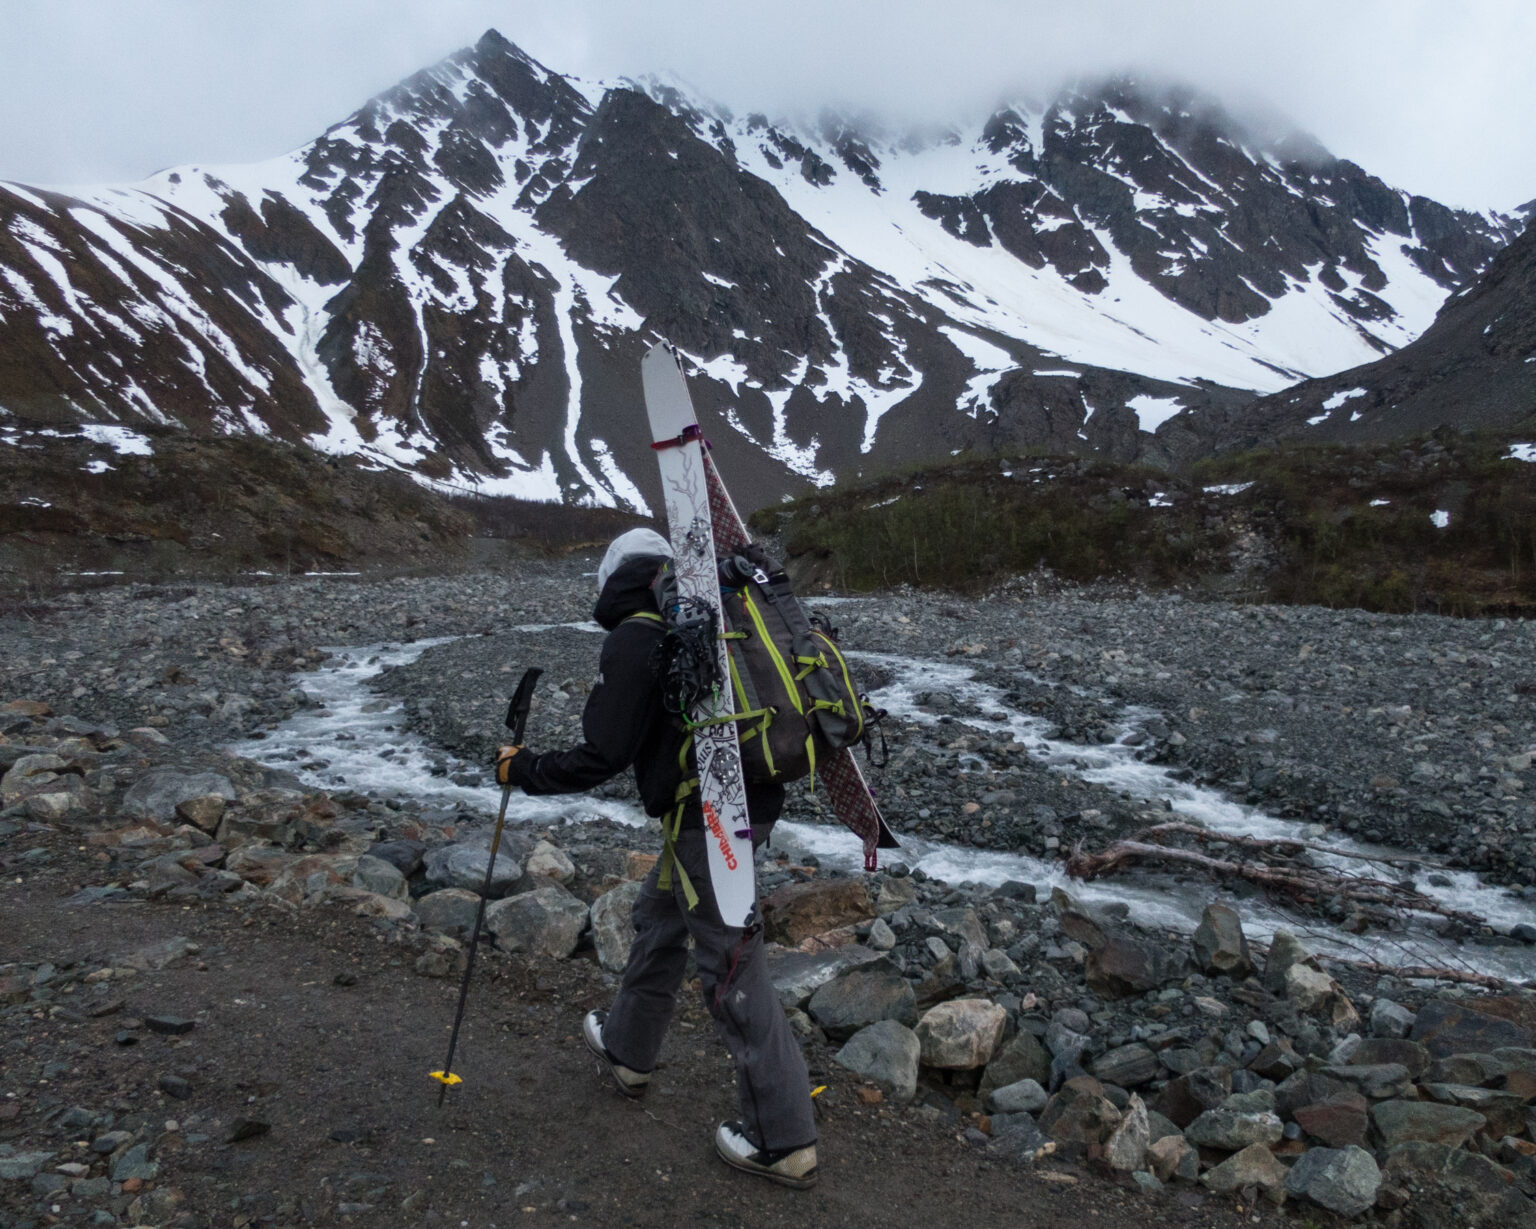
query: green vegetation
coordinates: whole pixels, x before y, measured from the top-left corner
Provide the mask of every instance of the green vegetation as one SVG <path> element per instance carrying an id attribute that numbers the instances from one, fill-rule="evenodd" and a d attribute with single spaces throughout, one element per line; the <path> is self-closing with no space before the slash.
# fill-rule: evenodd
<path id="1" fill-rule="evenodd" d="M 1397 612 L 1430 611 L 1453 614 L 1536 613 L 1536 465 L 1507 459 L 1508 439 L 1441 432 L 1405 443 L 1373 448 L 1294 446 L 1205 460 L 1180 475 L 1090 459 L 1035 457 L 972 459 L 831 490 L 754 515 L 758 532 L 779 531 L 799 569 L 853 590 L 907 584 L 974 591 L 1041 566 L 1074 582 L 1118 578 L 1156 586 L 1197 587 L 1255 599 Z"/>

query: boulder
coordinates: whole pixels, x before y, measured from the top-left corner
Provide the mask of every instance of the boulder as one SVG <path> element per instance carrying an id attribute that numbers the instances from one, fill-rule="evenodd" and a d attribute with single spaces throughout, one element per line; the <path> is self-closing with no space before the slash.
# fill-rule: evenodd
<path id="1" fill-rule="evenodd" d="M 168 767 L 151 770 L 127 789 L 119 804 L 120 814 L 131 817 L 166 822 L 175 820 L 177 807 L 182 803 L 215 795 L 228 802 L 238 799 L 236 787 L 226 776 L 211 772 L 190 772 Z"/>
<path id="2" fill-rule="evenodd" d="M 1407 1038 L 1417 1018 L 1415 1013 L 1385 997 L 1379 997 L 1372 1002 L 1369 1017 L 1369 1030 L 1372 1038 L 1399 1039 Z"/>
<path id="3" fill-rule="evenodd" d="M 398 868 L 388 862 L 373 856 L 364 855 L 357 858 L 352 875 L 353 886 L 393 899 L 403 901 L 409 898 L 407 881 Z"/>
<path id="4" fill-rule="evenodd" d="M 227 805 L 227 800 L 219 794 L 208 794 L 184 800 L 177 804 L 175 811 L 177 818 L 196 827 L 204 832 L 213 833 L 217 831 Z"/>
<path id="5" fill-rule="evenodd" d="M 1198 1178 L 1200 1167 L 1198 1150 L 1180 1135 L 1170 1135 L 1152 1141 L 1147 1147 L 1147 1160 L 1154 1174 L 1163 1182 L 1169 1182 L 1176 1178 L 1193 1182 Z"/>
<path id="6" fill-rule="evenodd" d="M 479 907 L 480 899 L 477 894 L 463 889 L 447 888 L 426 894 L 415 902 L 414 910 L 422 929 L 467 941 L 471 934 Z"/>
<path id="7" fill-rule="evenodd" d="M 568 884 L 575 878 L 576 870 L 574 864 L 567 854 L 547 840 L 539 840 L 523 865 L 523 873 L 531 879 L 545 878 L 563 885 Z"/>
<path id="8" fill-rule="evenodd" d="M 1309 954 L 1292 933 L 1281 929 L 1275 933 L 1272 939 L 1263 974 L 1263 982 L 1266 989 L 1275 994 L 1284 994 L 1286 990 L 1286 977 L 1289 970 L 1295 965 L 1310 959 Z"/>
<path id="9" fill-rule="evenodd" d="M 1331 1149 L 1342 1149 L 1351 1146 L 1364 1146 L 1367 1142 L 1369 1124 L 1368 1105 L 1364 1097 L 1349 1092 L 1327 1102 L 1298 1107 L 1294 1112 L 1293 1119 L 1308 1136 L 1320 1140 Z"/>
<path id="10" fill-rule="evenodd" d="M 292 904 L 319 903 L 312 898 L 318 897 L 328 888 L 352 882 L 358 858 L 346 855 L 312 854 L 299 857 L 288 864 L 275 876 L 267 890 Z"/>
<path id="11" fill-rule="evenodd" d="M 845 971 L 819 988 L 811 998 L 807 1009 L 809 1014 L 830 1038 L 845 1039 L 869 1025 L 882 1020 L 895 1020 L 909 1027 L 917 1023 L 916 997 L 911 984 L 883 963 Z"/>
<path id="12" fill-rule="evenodd" d="M 456 888 L 480 894 L 484 884 L 490 859 L 488 845 L 453 844 L 430 850 L 423 859 L 427 884 L 434 888 Z M 498 851 L 489 894 L 491 900 L 504 898 L 516 888 L 523 876 L 523 871 L 516 858 L 504 847 Z"/>
<path id="13" fill-rule="evenodd" d="M 1262 1143 L 1252 1143 L 1200 1177 L 1200 1182 L 1215 1193 L 1229 1193 L 1253 1187 L 1275 1204 L 1283 1203 L 1286 1195 L 1285 1182 L 1288 1172 L 1285 1166 Z"/>
<path id="14" fill-rule="evenodd" d="M 1005 1044 L 987 1065 L 983 1073 L 979 1093 L 984 1098 L 993 1090 L 1027 1080 L 1044 1086 L 1050 1079 L 1050 1057 L 1034 1034 L 1025 1029 L 1021 1030 Z"/>
<path id="15" fill-rule="evenodd" d="M 787 949 L 771 944 L 764 949 L 767 967 L 782 1006 L 787 1009 L 804 1008 L 818 988 L 845 970 L 882 959 L 881 954 L 861 945 L 853 944 L 810 953 Z"/>
<path id="16" fill-rule="evenodd" d="M 1238 981 L 1253 973 L 1253 965 L 1238 913 L 1228 906 L 1212 903 L 1204 910 L 1201 922 L 1194 935 L 1193 942 L 1196 963 L 1205 974 L 1226 976 Z"/>
<path id="17" fill-rule="evenodd" d="M 985 1105 L 989 1112 L 1009 1114 L 1024 1113 L 1038 1113 L 1049 1102 L 1049 1095 L 1038 1081 L 1027 1078 L 991 1091 L 985 1098 Z"/>
<path id="18" fill-rule="evenodd" d="M 0 805 L 8 807 L 41 790 L 49 784 L 58 781 L 59 775 L 67 768 L 67 762 L 61 757 L 52 753 L 41 752 L 20 756 L 0 779 Z"/>
<path id="19" fill-rule="evenodd" d="M 876 913 L 883 918 L 916 901 L 918 894 L 918 884 L 909 877 L 898 878 L 886 876 L 880 884 L 875 904 Z"/>
<path id="20" fill-rule="evenodd" d="M 968 1070 L 985 1066 L 992 1059 L 1001 1038 L 1007 1014 L 1002 1006 L 983 1000 L 954 1000 L 930 1008 L 919 1020 L 915 1030 L 921 1045 L 921 1058 L 923 1065 L 936 1068 Z"/>
<path id="21" fill-rule="evenodd" d="M 390 863 L 408 879 L 421 867 L 426 849 L 426 845 L 420 841 L 408 839 L 396 839 L 376 843 L 367 850 L 368 855 Z"/>
<path id="22" fill-rule="evenodd" d="M 1426 1002 L 1417 1014 L 1410 1036 L 1412 1040 L 1425 1046 L 1432 1058 L 1443 1058 L 1454 1054 L 1490 1052 L 1503 1047 L 1529 1048 L 1536 1045 L 1536 1034 L 1511 1020 L 1455 1002 L 1437 999 Z"/>
<path id="23" fill-rule="evenodd" d="M 1092 1075 L 1104 1082 L 1131 1089 L 1155 1079 L 1161 1063 L 1151 1049 L 1140 1043 L 1131 1043 L 1109 1051 L 1093 1060 L 1091 1067 Z"/>
<path id="24" fill-rule="evenodd" d="M 1323 1068 L 1322 1074 L 1354 1087 L 1366 1097 L 1373 1100 L 1383 1100 L 1406 1096 L 1412 1087 L 1412 1082 L 1406 1067 L 1396 1063 L 1370 1065 L 1336 1065 Z"/>
<path id="25" fill-rule="evenodd" d="M 1081 1076 L 1066 1081 L 1052 1097 L 1039 1118 L 1040 1129 L 1059 1143 L 1080 1145 L 1096 1148 L 1109 1138 L 1121 1124 L 1124 1115 L 1103 1095 L 1102 1085 L 1091 1077 Z"/>
<path id="26" fill-rule="evenodd" d="M 631 880 L 597 898 L 592 904 L 590 914 L 594 947 L 601 967 L 612 972 L 622 972 L 627 964 L 629 950 L 636 934 L 632 916 L 634 907 L 643 890 L 643 881 Z"/>
<path id="27" fill-rule="evenodd" d="M 848 877 L 815 880 L 787 884 L 777 889 L 762 901 L 762 914 L 766 939 L 792 947 L 808 938 L 851 924 L 871 919 L 876 915 L 865 881 L 861 878 Z"/>
<path id="28" fill-rule="evenodd" d="M 530 892 L 495 902 L 486 908 L 485 925 L 504 950 L 566 959 L 575 952 L 589 917 L 588 907 L 560 886 L 552 884 Z"/>
<path id="29" fill-rule="evenodd" d="M 1150 1142 L 1150 1132 L 1147 1109 L 1139 1096 L 1132 1094 L 1121 1121 L 1105 1143 L 1105 1160 L 1111 1170 L 1127 1173 L 1142 1169 L 1145 1165 L 1146 1155 Z"/>
<path id="30" fill-rule="evenodd" d="M 1446 1223 L 1463 1226 L 1511 1227 L 1528 1225 L 1536 1221 L 1536 1205 L 1518 1191 L 1515 1174 L 1476 1152 L 1427 1142 L 1409 1141 L 1390 1147 L 1382 1161 L 1384 1181 L 1418 1187 L 1430 1182 L 1445 1187 L 1456 1196 L 1455 1219 Z"/>
<path id="31" fill-rule="evenodd" d="M 1182 976 L 1184 962 L 1150 941 L 1109 934 L 1102 945 L 1090 952 L 1085 963 L 1085 976 L 1089 989 L 1102 998 L 1116 999 L 1146 993 Z"/>
<path id="32" fill-rule="evenodd" d="M 1419 1043 L 1404 1039 L 1372 1037 L 1361 1041 L 1348 1061 L 1352 1065 L 1365 1066 L 1387 1064 L 1400 1064 L 1412 1079 L 1416 1080 L 1423 1076 L 1430 1063 L 1429 1051 Z"/>
<path id="33" fill-rule="evenodd" d="M 286 867 L 298 860 L 298 855 L 279 849 L 257 845 L 247 845 L 230 852 L 225 861 L 225 869 L 240 876 L 244 881 L 259 887 L 268 887 Z"/>
<path id="34" fill-rule="evenodd" d="M 1223 1108 L 1215 1108 L 1204 1112 L 1184 1130 L 1185 1138 L 1197 1145 L 1232 1151 L 1243 1149 L 1255 1144 L 1268 1146 L 1279 1142 L 1284 1133 L 1284 1125 L 1274 1112 L 1246 1112 Z"/>
<path id="35" fill-rule="evenodd" d="M 1381 1172 L 1373 1155 L 1358 1145 L 1341 1148 L 1312 1148 L 1295 1161 L 1285 1179 L 1285 1189 L 1290 1196 L 1317 1204 L 1341 1216 L 1352 1218 L 1360 1215 L 1374 1206 L 1381 1179 Z"/>
<path id="36" fill-rule="evenodd" d="M 1452 1147 L 1462 1146 L 1487 1121 L 1483 1115 L 1461 1107 L 1426 1101 L 1404 1100 L 1386 1100 L 1371 1108 L 1371 1117 L 1387 1148 L 1409 1141 L 1432 1143 Z"/>
<path id="37" fill-rule="evenodd" d="M 1231 1092 L 1231 1072 L 1224 1067 L 1201 1067 L 1169 1081 L 1164 1087 L 1157 1100 L 1157 1109 L 1182 1130 L 1187 1127 L 1206 1111 L 1219 1108 Z"/>
<path id="38" fill-rule="evenodd" d="M 885 1019 L 858 1030 L 834 1056 L 835 1062 L 858 1075 L 875 1082 L 898 1104 L 910 1102 L 915 1094 L 920 1062 L 921 1043 L 912 1029 L 894 1019 Z"/>

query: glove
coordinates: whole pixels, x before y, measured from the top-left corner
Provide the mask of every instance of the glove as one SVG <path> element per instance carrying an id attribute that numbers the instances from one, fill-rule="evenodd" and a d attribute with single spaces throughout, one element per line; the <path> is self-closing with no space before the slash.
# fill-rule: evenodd
<path id="1" fill-rule="evenodd" d="M 501 746 L 498 750 L 496 765 L 496 782 L 503 786 L 525 787 L 531 777 L 536 756 L 521 746 Z"/>

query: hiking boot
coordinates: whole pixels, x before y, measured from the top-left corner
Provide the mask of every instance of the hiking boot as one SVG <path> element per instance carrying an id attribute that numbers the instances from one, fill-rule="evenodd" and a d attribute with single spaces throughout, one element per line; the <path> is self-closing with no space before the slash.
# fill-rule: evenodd
<path id="1" fill-rule="evenodd" d="M 632 1099 L 641 1097 L 646 1091 L 651 1073 L 634 1071 L 615 1060 L 605 1047 L 602 1036 L 607 1016 L 607 1012 L 594 1010 L 587 1014 L 583 1022 L 583 1036 L 588 1049 L 606 1063 L 616 1085 L 625 1096 Z"/>
<path id="2" fill-rule="evenodd" d="M 722 1122 L 718 1128 L 715 1139 L 716 1151 L 725 1162 L 735 1168 L 796 1189 L 805 1189 L 815 1185 L 818 1179 L 816 1149 L 814 1144 L 792 1149 L 769 1151 L 758 1148 L 746 1135 L 741 1122 Z"/>

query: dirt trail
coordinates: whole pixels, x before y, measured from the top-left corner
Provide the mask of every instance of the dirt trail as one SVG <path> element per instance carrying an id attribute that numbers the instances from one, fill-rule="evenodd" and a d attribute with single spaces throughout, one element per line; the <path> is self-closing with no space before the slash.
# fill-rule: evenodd
<path id="1" fill-rule="evenodd" d="M 822 1183 L 810 1193 L 790 1192 L 728 1171 L 711 1153 L 712 1126 L 733 1110 L 731 1071 L 700 1004 L 689 995 L 664 1051 L 664 1067 L 644 1104 L 624 1102 L 578 1038 L 582 1013 L 608 1000 L 612 979 L 593 964 L 494 957 L 478 972 L 456 1064 L 465 1081 L 440 1111 L 427 1072 L 441 1065 L 457 984 L 415 975 L 410 960 L 359 917 L 326 909 L 295 916 L 266 907 L 245 913 L 222 904 L 97 904 L 79 908 L 64 903 L 85 877 L 84 850 L 48 835 L 53 857 L 11 872 L 0 896 L 0 962 L 100 965 L 153 941 L 185 936 L 201 948 L 160 970 L 56 995 L 51 1005 L 0 1008 L 0 1139 L 21 1150 L 59 1148 L 44 1173 L 67 1161 L 103 1163 L 81 1145 L 108 1123 L 70 1133 L 54 1119 L 76 1105 L 131 1131 L 141 1125 L 160 1173 L 142 1189 L 99 1198 L 44 1201 L 22 1180 L 0 1183 L 0 1223 L 85 1223 L 93 1210 L 111 1209 L 120 1224 L 148 1223 L 217 1226 L 328 1224 L 493 1226 L 553 1224 L 796 1226 L 988 1225 L 1085 1226 L 1132 1218 L 1144 1225 L 1231 1226 L 1281 1222 L 1284 1215 L 1268 1207 L 1249 1211 L 1187 1189 L 1146 1196 L 1066 1164 L 1033 1171 L 988 1159 L 963 1139 L 966 1120 L 860 1102 L 857 1083 L 820 1048 L 808 1054 L 813 1072 L 828 1083 L 820 1149 Z M 135 1025 L 152 1014 L 196 1020 L 191 1033 L 169 1037 Z M 240 1118 L 269 1124 L 269 1132 L 234 1144 L 225 1141 Z M 186 1079 L 191 1093 L 179 1100 L 158 1089 L 166 1075 Z M 88 1013 L 121 998 L 122 1011 L 96 1018 Z"/>

